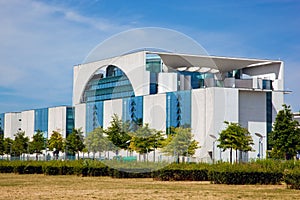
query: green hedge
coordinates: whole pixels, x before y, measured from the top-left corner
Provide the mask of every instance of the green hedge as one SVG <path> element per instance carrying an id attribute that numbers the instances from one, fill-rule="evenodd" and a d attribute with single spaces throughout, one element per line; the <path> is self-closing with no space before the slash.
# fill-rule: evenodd
<path id="1" fill-rule="evenodd" d="M 241 185 L 246 184 L 280 184 L 283 180 L 283 172 L 280 167 L 272 164 L 271 165 L 264 163 L 260 163 L 254 162 L 256 163 L 238 164 L 234 164 L 224 163 L 213 165 L 209 171 L 209 178 L 212 183 L 217 184 L 237 184 Z"/>
<path id="2" fill-rule="evenodd" d="M 294 169 L 292 170 L 285 170 L 284 175 L 284 180 L 287 185 L 288 188 L 295 189 L 300 189 L 300 169 Z"/>
<path id="3" fill-rule="evenodd" d="M 208 181 L 208 170 L 210 165 L 205 163 L 197 164 L 191 163 L 193 164 L 184 164 L 180 163 L 182 164 L 172 164 L 167 166 L 153 173 L 153 177 L 155 180 L 168 181 Z"/>
<path id="4" fill-rule="evenodd" d="M 90 160 L 64 161 L 6 161 L 2 160 L 0 163 L 0 173 L 34 174 L 57 175 L 101 176 L 109 176 L 115 178 L 154 178 L 155 180 L 168 181 L 210 181 L 215 184 L 279 184 L 284 181 L 288 186 L 289 188 L 300 189 L 300 161 L 280 161 L 268 160 L 251 162 L 246 164 L 240 164 L 218 163 L 213 165 L 202 163 L 189 163 L 171 164 L 157 170 L 152 169 L 157 169 L 158 165 L 154 163 L 115 163 L 118 165 L 111 164 L 116 168 L 109 167 L 108 163 L 104 164 L 103 162 Z"/>

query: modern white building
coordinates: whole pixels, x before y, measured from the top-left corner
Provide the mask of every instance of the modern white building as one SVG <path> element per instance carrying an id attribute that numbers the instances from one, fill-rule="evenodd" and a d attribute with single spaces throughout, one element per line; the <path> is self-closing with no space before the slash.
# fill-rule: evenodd
<path id="1" fill-rule="evenodd" d="M 28 136 L 31 140 L 35 133 L 39 130 L 44 133 L 44 137 L 49 138 L 53 131 L 57 131 L 63 135 L 64 139 L 71 132 L 74 127 L 74 108 L 67 106 L 60 106 L 56 107 L 44 108 L 39 109 L 22 111 L 21 112 L 7 113 L 0 114 L 0 128 L 3 133 L 5 138 L 9 138 L 14 139 L 14 135 L 18 132 L 23 131 L 25 132 L 25 136 Z"/>
<path id="2" fill-rule="evenodd" d="M 153 128 L 167 132 L 172 127 L 190 127 L 195 138 L 201 147 L 197 151 L 195 156 L 198 161 L 208 161 L 214 158 L 228 160 L 229 153 L 220 151 L 216 146 L 215 139 L 225 127 L 224 121 L 237 122 L 249 130 L 255 143 L 253 152 L 239 154 L 240 159 L 256 158 L 259 152 L 261 157 L 266 157 L 268 134 L 272 128 L 272 124 L 278 111 L 284 102 L 284 65 L 282 61 L 259 59 L 233 58 L 226 57 L 191 55 L 163 52 L 140 51 L 94 62 L 74 66 L 73 93 L 73 105 L 75 109 L 75 128 L 82 128 L 86 134 L 99 126 L 108 127 L 114 113 L 124 120 L 147 123 Z M 263 141 L 259 149 L 259 139 Z M 262 135 L 261 139 L 256 135 Z"/>
<path id="3" fill-rule="evenodd" d="M 293 119 L 297 121 L 298 121 L 299 125 L 300 123 L 300 112 L 295 112 L 297 113 L 293 113 Z"/>

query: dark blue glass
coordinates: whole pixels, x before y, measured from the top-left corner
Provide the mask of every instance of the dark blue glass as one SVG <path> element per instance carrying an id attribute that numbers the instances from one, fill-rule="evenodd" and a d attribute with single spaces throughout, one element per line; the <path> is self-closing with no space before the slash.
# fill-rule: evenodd
<path id="1" fill-rule="evenodd" d="M 270 150 L 271 150 L 271 145 L 269 143 L 269 136 L 272 130 L 272 92 L 266 92 L 266 124 L 267 128 L 266 126 L 267 134 L 267 149 Z"/>
<path id="2" fill-rule="evenodd" d="M 5 115 L 6 114 L 2 113 L 0 115 L 0 134 L 4 134 L 4 127 L 5 119 Z"/>
<path id="3" fill-rule="evenodd" d="M 92 131 L 96 128 L 99 127 L 103 127 L 103 101 L 98 101 L 94 102 L 88 102 L 86 105 L 86 132 L 88 133 Z"/>
<path id="4" fill-rule="evenodd" d="M 35 133 L 39 130 L 43 132 L 45 138 L 48 138 L 48 108 L 43 108 L 39 109 L 35 109 L 34 111 L 35 115 L 34 120 L 35 121 L 34 126 L 34 131 Z"/>
<path id="5" fill-rule="evenodd" d="M 122 119 L 124 122 L 127 121 L 137 125 L 141 125 L 143 122 L 143 96 L 139 96 L 135 97 L 123 98 L 122 115 Z"/>
<path id="6" fill-rule="evenodd" d="M 134 96 L 134 92 L 131 84 L 128 78 L 123 72 L 123 71 L 115 66 L 111 66 L 113 65 L 107 67 L 106 77 L 104 74 L 95 74 L 89 82 L 85 90 L 84 97 L 84 102 L 88 102 L 99 101 L 114 99 L 124 97 L 129 97 Z"/>
<path id="7" fill-rule="evenodd" d="M 66 136 L 67 136 L 71 133 L 72 133 L 74 126 L 74 116 L 75 116 L 74 112 L 74 108 L 72 107 L 67 107 L 66 110 L 67 108 L 66 113 Z"/>
<path id="8" fill-rule="evenodd" d="M 167 134 L 170 127 L 179 127 L 190 128 L 191 126 L 191 91 L 189 90 L 184 90 L 186 91 L 169 92 L 167 93 L 166 104 L 166 116 L 167 114 L 166 120 L 166 122 Z"/>

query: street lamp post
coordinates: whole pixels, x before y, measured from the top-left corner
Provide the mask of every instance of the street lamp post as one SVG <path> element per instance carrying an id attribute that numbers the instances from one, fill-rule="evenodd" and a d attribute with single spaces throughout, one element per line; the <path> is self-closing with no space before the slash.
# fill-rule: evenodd
<path id="1" fill-rule="evenodd" d="M 213 144 L 213 148 L 212 155 L 213 165 L 215 162 L 215 143 L 217 139 L 215 135 L 210 134 L 209 136 L 214 139 Z"/>
<path id="2" fill-rule="evenodd" d="M 255 133 L 255 135 L 259 137 L 259 151 L 258 156 L 259 160 L 261 158 L 263 158 L 263 145 L 262 141 L 264 136 L 259 133 Z"/>

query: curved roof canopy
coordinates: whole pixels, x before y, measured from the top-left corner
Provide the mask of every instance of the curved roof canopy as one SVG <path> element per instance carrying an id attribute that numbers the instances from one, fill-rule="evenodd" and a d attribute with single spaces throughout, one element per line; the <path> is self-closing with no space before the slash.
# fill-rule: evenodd
<path id="1" fill-rule="evenodd" d="M 262 60 L 256 59 L 234 58 L 226 57 L 208 56 L 196 55 L 178 54 L 174 53 L 156 52 L 148 52 L 150 53 L 159 55 L 163 61 L 163 63 L 167 66 L 180 71 L 196 71 L 204 73 L 207 72 L 215 73 L 222 72 L 226 72 L 234 70 L 239 69 L 250 67 L 254 67 L 262 65 L 277 64 L 281 63 L 281 61 Z"/>

